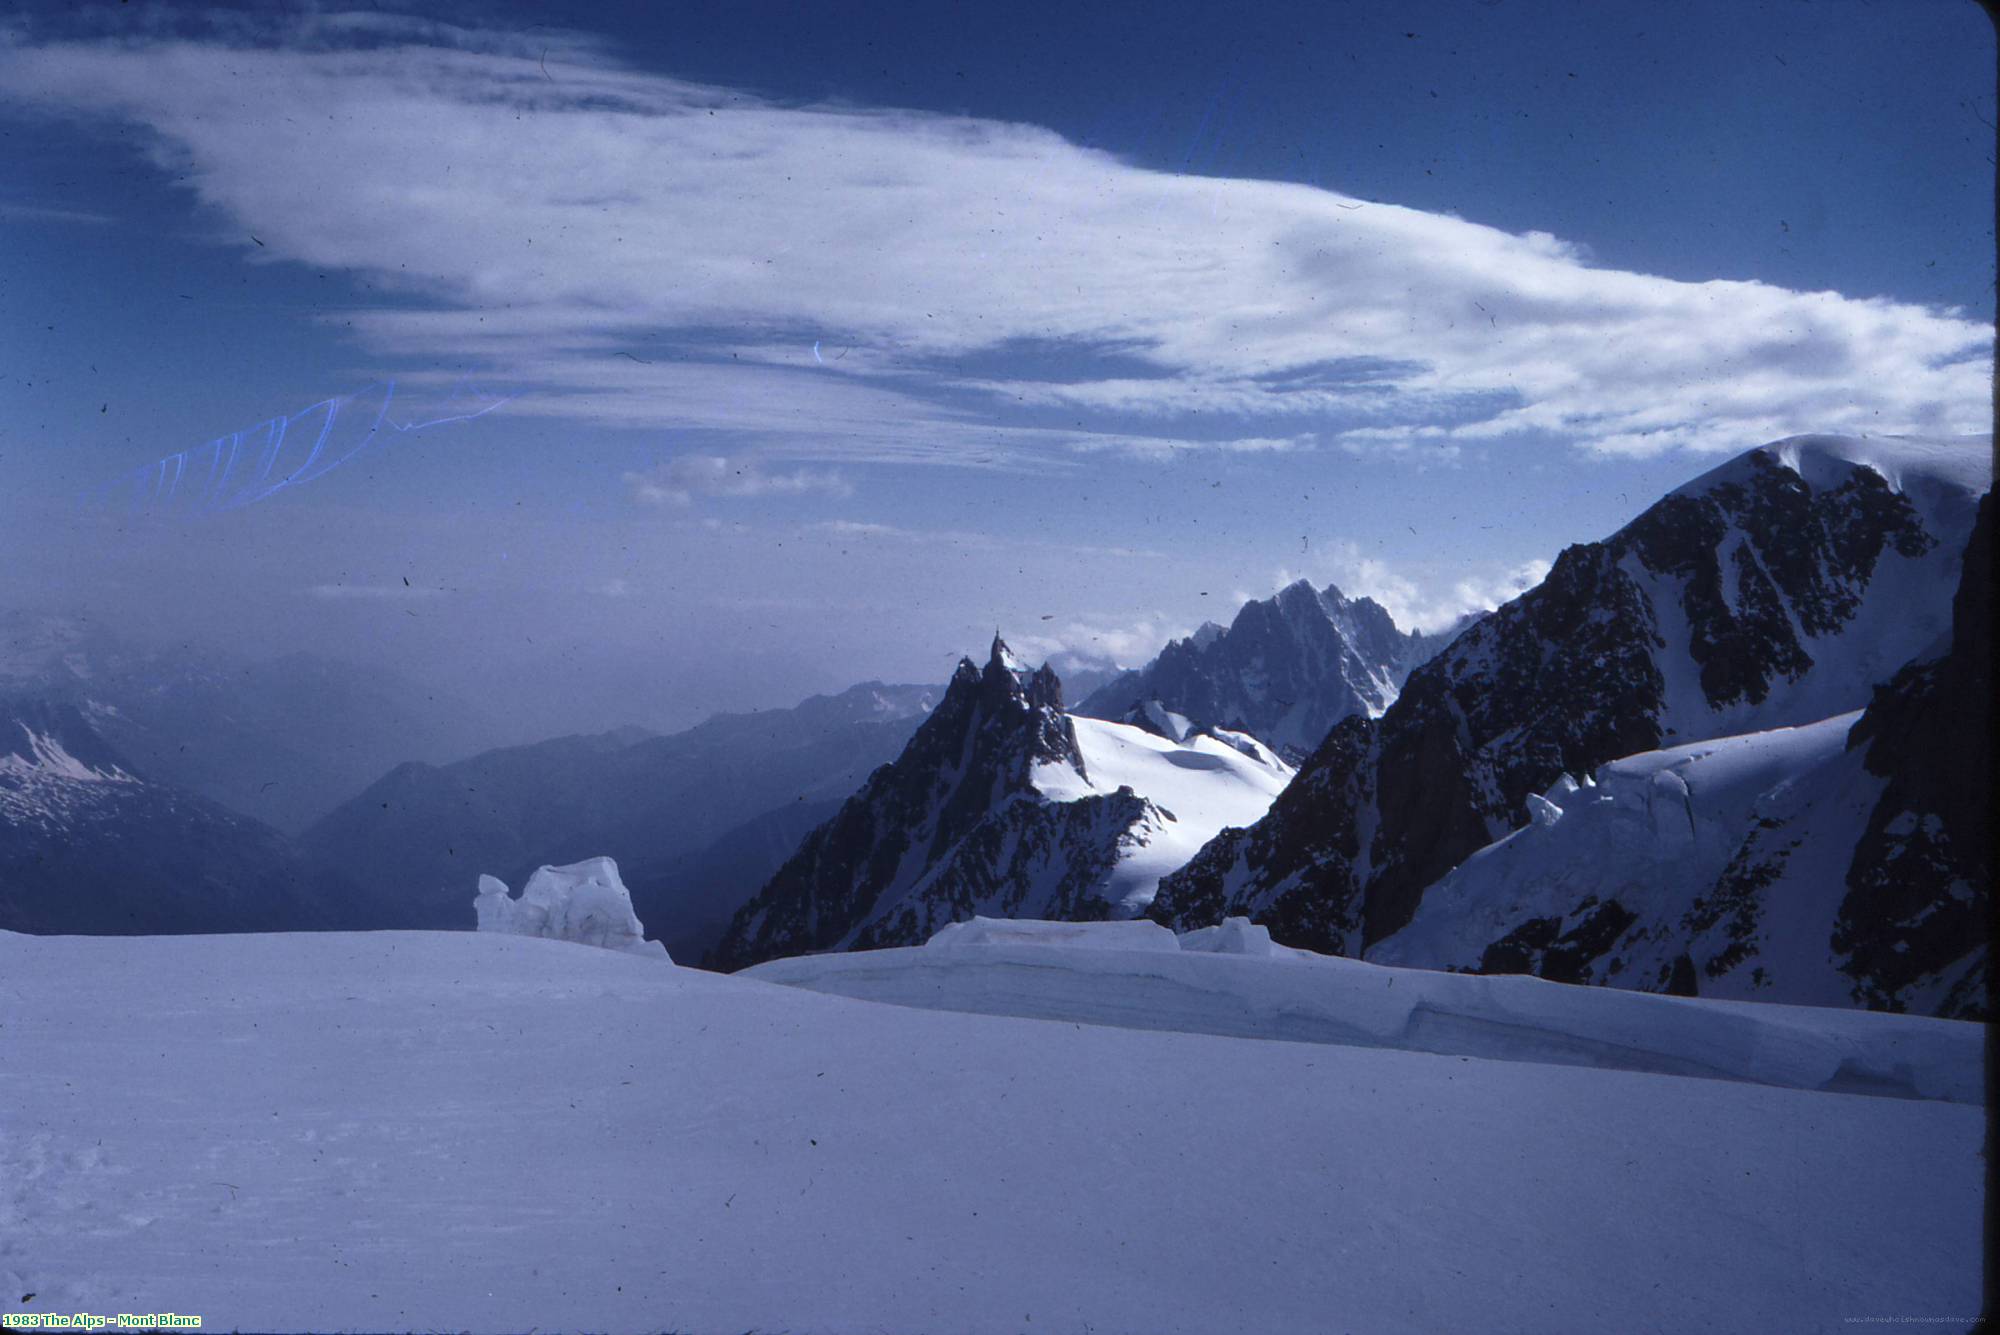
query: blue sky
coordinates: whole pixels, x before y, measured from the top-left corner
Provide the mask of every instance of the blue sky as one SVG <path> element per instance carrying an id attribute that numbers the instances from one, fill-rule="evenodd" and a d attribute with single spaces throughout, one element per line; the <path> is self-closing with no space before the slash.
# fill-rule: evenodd
<path id="1" fill-rule="evenodd" d="M 1267 6 L 1246 20 L 1203 6 L 592 5 L 340 10 L 19 9 L 0 19 L 0 549 L 6 601 L 53 604 L 148 634 L 265 653 L 306 646 L 492 693 L 528 732 L 635 720 L 662 726 L 877 677 L 935 680 L 997 624 L 1031 651 L 1134 659 L 1291 576 L 1334 580 L 1420 625 L 1511 595 L 1566 544 L 1601 537 L 1678 481 L 1763 440 L 1803 430 L 1960 432 L 1984 429 L 1993 292 L 1993 30 L 1971 2 L 1553 6 L 1471 0 L 1461 4 Z M 330 431 L 308 481 L 243 505 L 101 503 L 115 480 L 286 414 L 286 472 L 303 464 L 335 396 L 351 428 L 392 382 L 391 424 L 484 415 L 362 440 Z"/>

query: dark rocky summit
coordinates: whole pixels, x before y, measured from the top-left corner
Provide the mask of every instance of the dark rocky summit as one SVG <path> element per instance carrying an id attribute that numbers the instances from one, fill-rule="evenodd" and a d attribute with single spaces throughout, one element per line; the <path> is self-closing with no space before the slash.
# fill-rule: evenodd
<path id="1" fill-rule="evenodd" d="M 1113 679 L 1087 696 L 1075 711 L 1085 716 L 1144 724 L 1142 711 L 1152 703 L 1201 727 L 1226 729 L 1255 736 L 1294 765 L 1312 751 L 1336 723 L 1352 715 L 1378 716 L 1395 698 L 1408 672 L 1450 638 L 1400 631 L 1385 609 L 1367 597 L 1348 599 L 1334 584 L 1318 590 L 1300 579 L 1269 598 L 1245 603 L 1227 629 L 1210 622 L 1193 636 L 1170 642 L 1150 664 Z"/>

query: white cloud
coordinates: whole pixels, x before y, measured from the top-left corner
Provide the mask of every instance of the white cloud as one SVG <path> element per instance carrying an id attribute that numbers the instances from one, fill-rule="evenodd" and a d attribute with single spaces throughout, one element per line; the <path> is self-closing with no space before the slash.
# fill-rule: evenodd
<path id="1" fill-rule="evenodd" d="M 833 520 L 808 525 L 809 530 L 840 540 L 883 540 L 901 543 L 934 544 L 986 551 L 1031 550 L 1062 553 L 1090 558 L 1121 559 L 1162 559 L 1165 554 L 1156 550 L 1121 546 L 1056 542 L 1032 538 L 1016 538 L 973 530 L 913 528 L 874 522 Z"/>
<path id="2" fill-rule="evenodd" d="M 870 522 L 835 520 L 813 526 L 820 531 L 839 537 L 867 538 L 872 537 L 910 537 L 912 531 L 895 526 Z"/>
<path id="3" fill-rule="evenodd" d="M 1445 628 L 1466 613 L 1493 609 L 1540 583 L 1552 566 L 1547 560 L 1536 559 L 1461 575 L 1447 581 L 1420 581 L 1379 558 L 1364 555 L 1352 542 L 1339 542 L 1323 557 L 1313 578 L 1319 584 L 1330 578 L 1349 597 L 1366 596 L 1381 604 L 1402 630 L 1436 631 Z M 1281 568 L 1276 581 L 1279 588 L 1300 577 L 1299 573 Z"/>
<path id="4" fill-rule="evenodd" d="M 167 37 L 12 45 L 0 51 L 0 98 L 63 115 L 100 115 L 150 126 L 154 157 L 222 215 L 252 261 L 292 260 L 360 275 L 403 298 L 392 308 L 339 313 L 375 351 L 425 360 L 478 357 L 493 376 L 542 389 L 518 408 L 628 426 L 719 425 L 758 431 L 802 456 L 1017 466 L 1037 452 L 1101 446 L 1156 456 L 1186 446 L 1165 426 L 1157 438 L 1016 430 L 924 397 L 929 390 L 976 390 L 977 401 L 1113 411 L 1166 420 L 1352 413 L 1348 449 L 1555 437 L 1605 455 L 1740 449 L 1795 430 L 1969 432 L 1986 425 L 1991 330 L 1952 311 L 1743 281 L 1687 282 L 1591 266 L 1577 245 L 1294 184 L 1183 176 L 1141 169 L 1033 126 L 894 110 L 783 104 L 628 69 L 598 45 L 544 32 L 534 41 L 409 20 L 339 18 L 203 42 Z M 948 359 L 1025 340 L 1119 350 L 1157 373 L 1078 384 L 953 380 Z M 720 329 L 785 358 L 784 365 L 663 368 L 642 348 L 697 342 Z M 1313 377 L 1310 370 L 1362 359 L 1378 368 L 1356 382 Z M 1282 448 L 1292 433 L 1250 430 L 1234 448 Z M 856 355 L 812 356 L 815 340 Z"/>
<path id="5" fill-rule="evenodd" d="M 766 472 L 755 459 L 684 453 L 646 473 L 628 472 L 623 476 L 638 501 L 687 505 L 696 496 L 739 498 L 816 493 L 845 498 L 853 493 L 850 485 L 836 473 L 801 469 L 789 472 Z"/>
<path id="6" fill-rule="evenodd" d="M 1070 449 L 1083 453 L 1113 451 L 1139 458 L 1159 458 L 1203 450 L 1248 454 L 1288 452 L 1310 448 L 1313 438 L 1309 435 L 1285 437 L 1242 437 L 1217 440 L 1199 440 L 1120 434 L 1099 433 L 1074 437 L 1068 441 Z"/>
<path id="7" fill-rule="evenodd" d="M 1088 615 L 1046 623 L 1024 633 L 1005 635 L 1010 647 L 1029 661 L 1064 660 L 1129 668 L 1144 665 L 1171 640 L 1192 634 L 1193 626 L 1185 626 L 1157 612 L 1122 617 L 1111 615 Z"/>

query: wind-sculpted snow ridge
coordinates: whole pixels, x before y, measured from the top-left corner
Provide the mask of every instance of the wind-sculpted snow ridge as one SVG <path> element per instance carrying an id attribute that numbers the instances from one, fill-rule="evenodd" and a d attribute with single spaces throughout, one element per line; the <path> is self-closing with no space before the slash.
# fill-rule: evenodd
<path id="1" fill-rule="evenodd" d="M 1158 951 L 1178 952 L 1182 945 L 1172 932 L 1154 923 L 1142 920 L 1082 923 L 1021 919 L 994 919 L 975 915 L 972 919 L 947 925 L 932 936 L 923 948 L 928 951 L 948 953 L 1007 944 L 1060 946 L 1080 945 L 1099 950 Z"/>
<path id="2" fill-rule="evenodd" d="M 497 878 L 482 874 L 475 903 L 478 930 L 561 940 L 668 960 L 667 947 L 656 941 L 647 941 L 613 859 L 600 857 L 561 867 L 544 866 L 534 872 L 517 898 Z"/>
<path id="3" fill-rule="evenodd" d="M 94 939 L 0 936 L 0 1279 L 10 1311 L 200 1312 L 205 1330 L 743 1331 L 1162 1335 L 1600 1331 L 1736 1335 L 1852 1330 L 1855 1315 L 1964 1316 L 1925 1330 L 1971 1330 L 1981 1297 L 1983 1108 L 1370 1045 L 1262 1041 L 881 1005 L 524 937 L 463 931 Z M 1040 977 L 1105 1011 L 1129 987 L 1136 1027 L 1154 999 L 1191 1016 L 1295 988 L 1306 1022 L 1407 1029 L 1410 971 L 1209 954 L 994 946 L 988 977 L 1022 995 Z M 1527 1001 L 1422 1019 L 1418 1036 L 1454 1024 L 1489 1051 L 1563 1032 L 1537 1003 L 1639 1017 L 1599 1040 L 1657 1043 L 1662 1023 L 1683 1023 L 1725 1063 L 1823 1046 L 1854 1054 L 1842 1021 L 1975 1033 L 1978 1027 L 1847 1012 L 1793 1012 L 1434 974 L 1437 986 Z M 977 979 L 973 950 L 890 954 L 938 964 L 937 978 Z M 1199 972 L 1200 988 L 1159 977 L 1164 965 Z M 1914 1046 L 1904 1055 L 1919 1082 L 1933 1066 Z"/>
<path id="4" fill-rule="evenodd" d="M 803 844 L 733 922 L 708 964 L 733 969 L 786 954 L 917 944 L 947 925 L 976 915 L 1071 920 L 1130 918 L 1144 911 L 1161 882 L 1223 828 L 1257 820 L 1288 781 L 1293 770 L 1254 737 L 1217 729 L 1175 737 L 1064 712 L 1061 682 L 1049 666 L 1028 670 L 997 636 L 984 669 L 962 659 L 944 698 L 893 763 L 883 767 Z"/>
<path id="5" fill-rule="evenodd" d="M 1983 1027 L 1965 1022 L 1844 1010 L 1686 999 L 1603 988 L 1573 988 L 1525 977 L 1494 977 L 1386 967 L 1272 945 L 1268 932 L 1238 917 L 1179 939 L 1179 947 L 1133 934 L 1137 924 L 967 923 L 947 929 L 925 947 L 771 961 L 748 971 L 749 977 L 864 1000 L 950 1011 L 1294 1042 L 1367 1047 L 1738 1081 L 1797 1089 L 1984 1104 Z"/>
<path id="6" fill-rule="evenodd" d="M 1947 642 L 1952 605 L 1981 492 L 1990 484 L 1989 445 L 1800 437 L 1748 452 L 1668 495 L 1606 541 L 1565 549 L 1541 584 L 1473 625 L 1413 673 L 1380 719 L 1352 716 L 1338 723 L 1259 823 L 1225 832 L 1163 882 L 1149 914 L 1180 930 L 1249 915 L 1287 943 L 1354 957 L 1409 926 L 1429 888 L 1477 851 L 1530 822 L 1532 803 L 1566 775 L 1583 776 L 1616 759 L 1694 742 L 1814 723 L 1868 705 L 1872 687 Z"/>

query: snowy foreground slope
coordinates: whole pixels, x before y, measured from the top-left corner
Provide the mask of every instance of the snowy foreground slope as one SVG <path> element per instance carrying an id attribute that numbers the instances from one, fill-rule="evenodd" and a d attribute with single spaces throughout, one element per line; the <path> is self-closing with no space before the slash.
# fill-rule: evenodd
<path id="1" fill-rule="evenodd" d="M 1868 1316 L 1971 1317 L 1978 1304 L 1982 1109 L 1958 1104 L 1341 1044 L 1280 1042 L 908 1009 L 671 967 L 627 954 L 498 933 L 382 933 L 164 938 L 0 938 L 0 1279 L 39 1310 L 200 1312 L 206 1329 L 845 1331 L 1839 1331 Z M 1517 984 L 1587 1001 L 1613 994 L 1514 980 Z M 1289 962 L 1215 956 L 1210 962 L 1276 972 Z M 1807 1011 L 1796 1023 L 1889 1019 Z"/>

